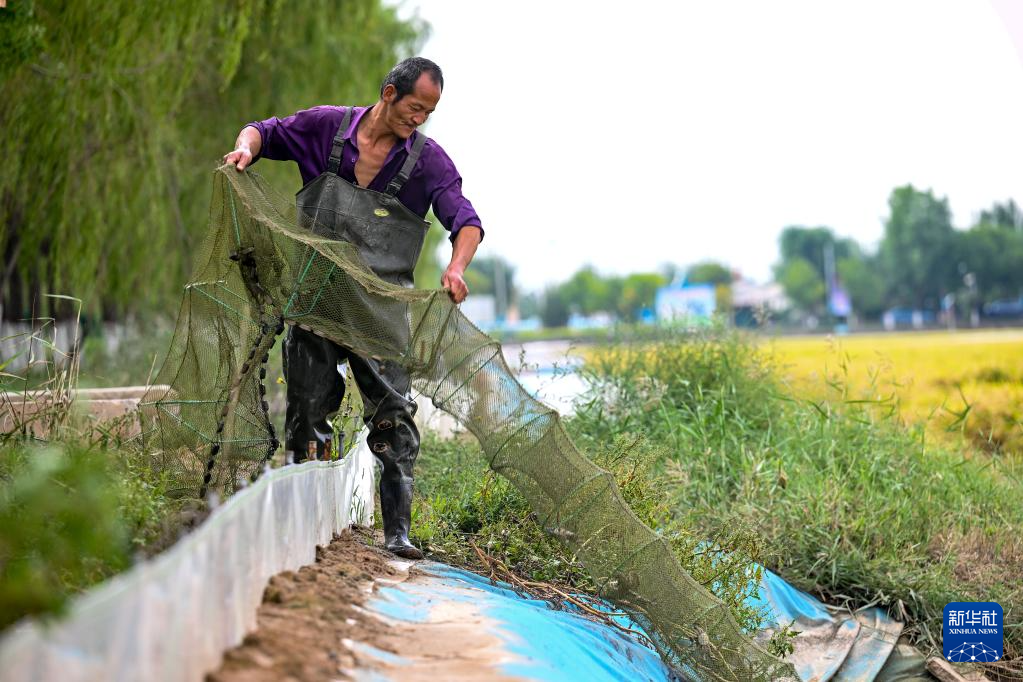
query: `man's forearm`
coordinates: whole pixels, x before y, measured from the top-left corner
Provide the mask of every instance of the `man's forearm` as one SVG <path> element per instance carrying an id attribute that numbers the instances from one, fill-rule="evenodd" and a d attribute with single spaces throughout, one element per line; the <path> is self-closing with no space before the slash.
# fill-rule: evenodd
<path id="1" fill-rule="evenodd" d="M 465 271 L 472 259 L 482 238 L 481 228 L 477 226 L 467 225 L 461 228 L 455 238 L 452 257 L 450 263 L 443 274 L 441 280 L 441 285 L 447 289 L 452 300 L 457 304 L 461 303 L 468 294 L 468 289 L 463 276 Z"/>
<path id="2" fill-rule="evenodd" d="M 461 228 L 456 236 L 453 246 L 453 250 L 449 268 L 456 268 L 462 272 L 467 268 L 474 256 L 482 238 L 481 229 L 477 226 L 466 225 Z"/>
<path id="3" fill-rule="evenodd" d="M 235 144 L 235 149 L 246 148 L 250 151 L 253 157 L 258 156 L 262 145 L 262 138 L 258 129 L 253 126 L 246 126 L 240 132 Z"/>

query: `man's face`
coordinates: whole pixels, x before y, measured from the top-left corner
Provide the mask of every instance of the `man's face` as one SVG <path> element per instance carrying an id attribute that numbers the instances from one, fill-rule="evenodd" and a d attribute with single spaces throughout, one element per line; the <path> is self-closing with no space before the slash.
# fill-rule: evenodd
<path id="1" fill-rule="evenodd" d="M 385 119 L 390 129 L 400 138 L 408 138 L 421 125 L 427 120 L 438 104 L 441 94 L 441 89 L 432 79 L 429 74 L 423 73 L 417 81 L 412 92 L 395 102 L 396 91 L 393 85 L 388 85 L 383 92 L 383 101 L 389 106 Z"/>

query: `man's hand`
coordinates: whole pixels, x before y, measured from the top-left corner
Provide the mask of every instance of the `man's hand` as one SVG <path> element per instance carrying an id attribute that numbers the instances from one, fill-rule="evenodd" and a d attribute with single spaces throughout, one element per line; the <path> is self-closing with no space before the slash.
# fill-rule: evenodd
<path id="1" fill-rule="evenodd" d="M 247 145 L 236 149 L 223 157 L 223 163 L 228 164 L 234 164 L 238 172 L 243 171 L 247 166 L 251 164 L 253 158 L 253 154 L 251 150 Z"/>
<path id="2" fill-rule="evenodd" d="M 234 150 L 223 157 L 223 163 L 235 165 L 237 171 L 241 172 L 253 162 L 253 158 L 258 155 L 262 147 L 262 137 L 258 129 L 252 126 L 246 126 L 241 130 L 236 141 Z"/>
<path id="3" fill-rule="evenodd" d="M 464 270 L 452 264 L 448 266 L 441 278 L 442 285 L 448 292 L 452 300 L 455 304 L 459 304 L 464 301 L 469 292 L 467 285 L 463 277 Z"/>
<path id="4" fill-rule="evenodd" d="M 442 286 L 448 291 L 449 295 L 455 304 L 460 304 L 467 296 L 469 292 L 463 276 L 466 269 L 471 261 L 482 238 L 482 232 L 480 226 L 466 225 L 459 230 L 455 238 L 451 260 L 441 279 Z"/>

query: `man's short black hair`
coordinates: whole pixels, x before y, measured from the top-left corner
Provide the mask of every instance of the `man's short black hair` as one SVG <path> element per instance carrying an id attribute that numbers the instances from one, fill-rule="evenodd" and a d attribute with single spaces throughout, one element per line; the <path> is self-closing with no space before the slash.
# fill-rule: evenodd
<path id="1" fill-rule="evenodd" d="M 413 91 L 415 84 L 423 73 L 428 73 L 433 81 L 442 91 L 444 85 L 442 72 L 439 66 L 431 60 L 420 57 L 410 57 L 395 65 L 382 82 L 381 89 L 381 97 L 387 85 L 394 85 L 396 92 L 395 103 Z"/>

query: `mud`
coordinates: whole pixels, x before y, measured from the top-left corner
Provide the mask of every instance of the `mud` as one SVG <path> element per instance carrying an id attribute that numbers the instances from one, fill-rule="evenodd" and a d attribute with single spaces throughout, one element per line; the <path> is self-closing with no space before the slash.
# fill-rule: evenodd
<path id="1" fill-rule="evenodd" d="M 499 639 L 488 631 L 488 625 L 466 605 L 452 604 L 435 609 L 429 622 L 419 623 L 386 618 L 363 607 L 377 588 L 416 579 L 415 566 L 367 543 L 382 545 L 382 538 L 362 529 L 345 532 L 326 547 L 317 547 L 317 562 L 296 572 L 281 573 L 270 580 L 257 616 L 257 629 L 238 646 L 226 653 L 221 668 L 207 676 L 208 682 L 250 682 L 373 679 L 400 679 L 405 682 L 448 680 L 508 680 L 496 667 L 509 659 Z"/>

